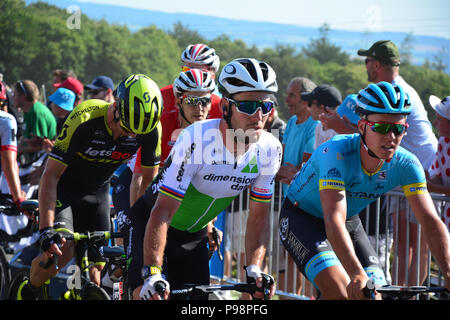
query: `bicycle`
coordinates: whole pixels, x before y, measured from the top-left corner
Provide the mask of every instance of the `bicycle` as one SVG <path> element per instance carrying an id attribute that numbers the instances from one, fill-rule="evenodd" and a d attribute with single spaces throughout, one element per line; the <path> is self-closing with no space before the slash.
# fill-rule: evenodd
<path id="1" fill-rule="evenodd" d="M 42 287 L 38 296 L 38 300 L 51 300 L 57 297 L 62 300 L 111 300 L 110 296 L 103 288 L 99 287 L 89 279 L 89 268 L 93 265 L 89 263 L 88 256 L 89 249 L 93 249 L 97 252 L 99 257 L 117 254 L 117 251 L 109 250 L 105 246 L 101 251 L 96 243 L 100 241 L 123 237 L 121 233 L 117 233 L 106 231 L 96 231 L 84 233 L 73 232 L 67 229 L 55 229 L 58 233 L 67 240 L 74 240 L 81 249 L 82 254 L 74 260 L 77 262 L 73 265 L 69 265 L 67 269 L 73 273 L 69 276 L 59 273 L 58 276 L 47 281 Z M 20 284 L 29 278 L 29 273 L 30 265 L 19 270 L 11 281 L 8 292 L 8 299 L 15 301 Z M 54 265 L 58 268 L 58 256 L 54 255 L 53 257 L 49 258 L 47 262 L 40 261 L 39 266 L 45 269 L 47 269 Z M 59 290 L 52 290 L 52 283 L 61 279 L 65 280 L 64 286 L 60 286 Z"/>
<path id="2" fill-rule="evenodd" d="M 369 280 L 364 288 L 364 292 L 365 296 L 369 298 L 369 300 L 374 300 L 376 292 L 382 295 L 383 300 L 408 300 L 419 294 L 434 293 L 439 293 L 450 292 L 444 287 L 418 286 L 400 286 L 392 285 L 376 286 L 373 281 Z"/>
<path id="3" fill-rule="evenodd" d="M 37 200 L 27 200 L 22 203 L 23 208 L 29 212 L 31 218 L 29 218 L 27 224 L 24 228 L 19 230 L 15 234 L 10 234 L 2 230 L 0 232 L 0 299 L 5 299 L 11 278 L 11 272 L 7 255 L 7 253 L 12 253 L 14 250 L 9 245 L 10 243 L 19 241 L 23 238 L 32 236 L 37 230 L 36 218 L 37 214 Z M 8 216 L 18 216 L 22 215 L 18 208 L 11 202 L 4 202 L 0 207 L 0 212 Z"/>

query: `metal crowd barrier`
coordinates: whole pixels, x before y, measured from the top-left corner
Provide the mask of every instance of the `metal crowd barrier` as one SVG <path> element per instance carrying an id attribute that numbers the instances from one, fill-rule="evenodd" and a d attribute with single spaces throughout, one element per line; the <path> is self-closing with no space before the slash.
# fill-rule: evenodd
<path id="1" fill-rule="evenodd" d="M 372 209 L 368 206 L 365 213 L 366 217 L 363 225 L 366 231 L 371 228 L 373 235 L 369 237 L 382 263 L 389 284 L 398 285 L 443 285 L 443 278 L 439 271 L 432 270 L 431 266 L 432 258 L 427 248 L 426 262 L 421 261 L 421 227 L 414 220 L 412 211 L 407 204 L 405 214 L 400 215 L 399 199 L 405 200 L 403 192 L 395 190 L 386 194 L 384 200 L 379 199 L 372 204 Z M 306 280 L 297 269 L 285 250 L 280 241 L 278 233 L 278 218 L 281 205 L 281 187 L 277 184 L 275 200 L 271 202 L 270 235 L 264 270 L 275 278 L 277 285 L 276 295 L 281 299 L 295 299 L 302 300 L 309 299 L 315 296 L 315 290 L 310 282 Z M 245 274 L 242 267 L 245 263 L 245 233 L 248 211 L 249 195 L 247 191 L 234 201 L 231 209 L 226 214 L 226 218 L 223 243 L 225 250 L 224 276 L 220 280 L 225 283 L 233 283 L 245 280 Z M 431 194 L 437 210 L 438 214 L 442 214 L 446 203 L 450 198 L 436 194 Z M 411 255 L 407 245 L 404 251 L 400 252 L 399 240 L 402 236 L 406 237 L 406 243 L 411 244 L 416 239 Z M 399 231 L 399 225 L 402 221 L 401 217 L 406 216 L 408 221 L 405 231 Z M 425 270 L 426 274 L 425 283 L 419 283 L 420 274 Z M 370 215 L 375 214 L 375 223 L 371 226 Z M 413 254 L 416 259 L 409 265 L 404 262 L 411 259 Z M 402 281 L 399 276 L 410 280 Z M 382 210 L 387 210 L 384 215 Z"/>

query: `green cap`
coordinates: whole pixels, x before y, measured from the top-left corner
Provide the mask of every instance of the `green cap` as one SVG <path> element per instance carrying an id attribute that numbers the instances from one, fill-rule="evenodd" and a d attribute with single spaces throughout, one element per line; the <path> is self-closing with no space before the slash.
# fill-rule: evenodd
<path id="1" fill-rule="evenodd" d="M 372 57 L 378 61 L 382 63 L 394 66 L 400 66 L 400 57 L 398 49 L 396 45 L 392 41 L 388 40 L 381 40 L 376 42 L 367 50 L 359 49 L 357 53 L 361 56 L 368 56 Z"/>

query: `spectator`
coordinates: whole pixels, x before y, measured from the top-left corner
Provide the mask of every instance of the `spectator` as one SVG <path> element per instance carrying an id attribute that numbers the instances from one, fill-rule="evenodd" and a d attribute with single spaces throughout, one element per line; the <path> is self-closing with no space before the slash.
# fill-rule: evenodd
<path id="1" fill-rule="evenodd" d="M 306 92 L 311 92 L 316 86 L 311 80 L 303 77 L 299 77 L 292 79 L 287 89 L 287 93 L 286 102 L 289 109 L 289 113 L 293 115 L 288 121 L 283 138 L 283 165 L 280 169 L 277 175 L 277 180 L 283 182 L 283 197 L 285 197 L 287 190 L 287 184 L 293 176 L 301 167 L 302 163 L 306 161 L 312 153 L 314 145 L 314 131 L 318 121 L 313 120 L 308 109 L 308 102 L 301 100 L 301 93 Z"/>
<path id="2" fill-rule="evenodd" d="M 324 129 L 331 129 L 335 131 L 339 134 L 348 134 L 357 133 L 357 124 L 360 118 L 355 112 L 356 102 L 356 94 L 351 94 L 346 97 L 342 103 L 336 110 L 328 109 L 326 113 L 319 114 L 319 119 L 323 125 Z"/>
<path id="3" fill-rule="evenodd" d="M 287 123 L 282 142 L 283 150 L 283 164 L 277 174 L 277 180 L 283 182 L 282 187 L 282 196 L 285 197 L 288 185 L 294 176 L 301 167 L 303 162 L 307 161 L 313 151 L 314 141 L 314 131 L 318 121 L 313 120 L 308 109 L 308 103 L 302 100 L 301 95 L 304 92 L 311 92 L 317 85 L 309 79 L 302 77 L 296 77 L 291 80 L 288 86 L 286 101 L 291 117 Z M 291 257 L 288 255 L 287 269 L 280 268 L 279 286 L 283 284 L 286 276 L 288 285 L 285 291 L 294 292 L 300 295 L 302 288 L 302 277 L 299 271 L 294 276 L 294 263 Z M 295 291 L 293 287 L 294 281 L 296 285 Z M 287 251 L 283 251 L 285 255 Z"/>
<path id="4" fill-rule="evenodd" d="M 40 102 L 38 102 L 39 92 L 37 85 L 32 80 L 18 80 L 14 86 L 14 103 L 16 107 L 22 109 L 24 113 L 24 123 L 25 125 L 22 139 L 18 142 L 18 153 L 20 157 L 20 162 L 22 167 L 26 167 L 40 158 L 44 152 L 43 147 L 43 141 L 45 137 L 50 140 L 54 140 L 56 135 L 56 120 L 51 111 L 44 105 Z"/>
<path id="5" fill-rule="evenodd" d="M 51 109 L 53 113 L 57 120 L 57 132 L 60 133 L 61 129 L 63 123 L 68 114 L 73 110 L 76 97 L 74 92 L 66 88 L 60 87 L 48 98 L 51 103 Z"/>
<path id="6" fill-rule="evenodd" d="M 53 71 L 53 87 L 55 92 L 59 85 L 70 77 L 76 79 L 77 79 L 77 77 L 75 73 L 71 70 L 57 69 Z"/>
<path id="7" fill-rule="evenodd" d="M 82 102 L 83 96 L 83 90 L 84 88 L 81 82 L 75 78 L 70 77 L 63 81 L 63 82 L 53 86 L 56 88 L 65 88 L 71 90 L 74 94 L 75 92 L 75 101 L 73 105 L 75 106 Z"/>
<path id="8" fill-rule="evenodd" d="M 441 101 L 438 97 L 431 95 L 429 99 L 430 104 L 436 112 L 436 117 L 434 123 L 435 128 L 437 129 L 439 134 L 438 149 L 435 160 L 431 168 L 427 182 L 427 186 L 429 191 L 443 194 L 450 197 L 450 96 L 448 96 Z M 445 207 L 442 213 L 442 219 L 450 232 L 450 203 L 446 203 Z"/>
<path id="9" fill-rule="evenodd" d="M 88 99 L 98 99 L 103 100 L 107 102 L 114 102 L 114 97 L 113 93 L 114 89 L 114 85 L 112 79 L 106 76 L 98 76 L 89 84 L 85 86 L 88 95 Z"/>
<path id="10" fill-rule="evenodd" d="M 376 42 L 367 50 L 362 49 L 358 50 L 358 55 L 366 57 L 365 63 L 369 81 L 376 83 L 382 81 L 386 81 L 401 86 L 408 94 L 413 108 L 411 114 L 406 118 L 409 125 L 408 131 L 400 145 L 417 156 L 425 171 L 429 170 L 434 159 L 437 149 L 437 140 L 432 130 L 432 126 L 427 117 L 427 113 L 417 93 L 399 74 L 400 58 L 399 52 L 397 46 L 391 40 L 381 40 Z M 394 222 L 399 221 L 398 230 L 399 230 L 398 239 L 398 259 L 399 263 L 398 270 L 398 285 L 414 285 L 417 271 L 415 270 L 416 264 L 411 261 L 417 261 L 417 222 L 412 214 L 407 218 L 407 202 L 405 198 L 392 198 L 391 205 L 388 212 L 394 213 L 398 207 L 399 218 L 394 214 Z M 425 241 L 421 241 L 421 248 L 419 284 L 423 282 L 426 276 L 426 266 L 428 259 L 427 254 L 427 246 Z M 409 242 L 406 238 L 406 226 L 407 220 L 410 225 L 410 237 Z M 409 260 L 405 266 L 406 254 L 407 250 L 413 253 L 409 255 Z M 409 270 L 409 281 L 406 277 L 406 269 Z"/>
<path id="11" fill-rule="evenodd" d="M 342 102 L 342 98 L 341 94 L 338 89 L 332 86 L 325 84 L 317 86 L 312 92 L 306 92 L 301 94 L 302 101 L 307 101 L 311 115 L 312 119 L 319 120 L 319 115 L 324 113 L 328 113 L 328 110 L 335 110 Z M 315 128 L 315 137 L 314 150 L 322 143 L 327 141 L 338 133 L 332 129 L 325 129 L 320 121 Z"/>

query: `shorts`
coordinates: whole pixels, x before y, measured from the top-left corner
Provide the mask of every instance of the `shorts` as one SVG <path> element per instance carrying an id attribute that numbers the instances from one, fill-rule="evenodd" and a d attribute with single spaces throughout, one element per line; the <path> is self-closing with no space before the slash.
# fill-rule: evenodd
<path id="1" fill-rule="evenodd" d="M 186 284 L 208 285 L 210 279 L 207 228 L 194 233 L 178 230 L 172 227 L 169 227 L 164 257 L 163 269 L 162 273 L 169 282 L 171 289 L 183 288 Z M 131 258 L 128 270 L 128 281 L 129 289 L 133 290 L 144 282 L 140 276 L 140 271 L 143 265 L 143 245 L 146 226 L 150 216 L 153 205 L 157 197 L 157 193 L 148 192 L 145 196 L 139 198 L 129 211 L 125 210 L 127 217 L 131 222 L 130 226 L 125 226 L 122 231 L 124 234 L 124 241 L 128 258 Z M 208 294 L 201 294 L 194 299 L 207 299 Z"/>
<path id="2" fill-rule="evenodd" d="M 58 185 L 57 200 L 55 211 L 54 229 L 63 228 L 77 232 L 100 231 L 111 231 L 110 212 L 109 183 L 102 186 L 97 190 L 89 192 L 83 192 L 81 185 L 79 190 L 69 190 L 63 186 Z M 97 261 L 98 259 L 90 252 L 90 258 Z M 105 241 L 99 245 L 107 245 L 107 239 Z M 82 254 L 77 249 L 77 255 Z M 104 261 L 102 259 L 98 261 Z"/>
<path id="3" fill-rule="evenodd" d="M 325 225 L 323 219 L 318 218 L 296 207 L 286 198 L 280 213 L 280 228 L 279 230 L 280 238 L 284 246 L 296 263 L 303 275 L 317 287 L 314 281 L 315 277 L 323 270 L 329 267 L 341 264 L 333 250 L 326 236 Z M 358 215 L 356 215 L 347 219 L 346 226 L 352 240 L 356 254 L 361 264 L 368 275 L 377 285 L 384 285 L 387 283 L 378 258 L 364 230 Z"/>

